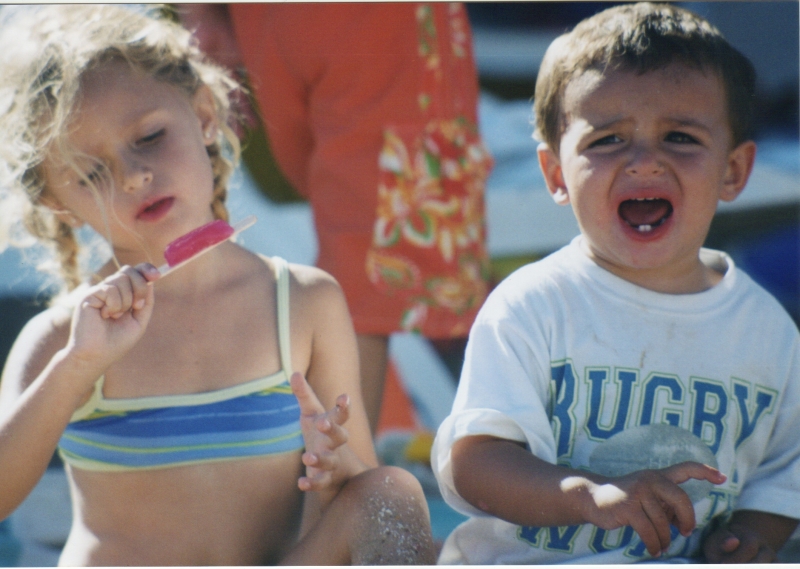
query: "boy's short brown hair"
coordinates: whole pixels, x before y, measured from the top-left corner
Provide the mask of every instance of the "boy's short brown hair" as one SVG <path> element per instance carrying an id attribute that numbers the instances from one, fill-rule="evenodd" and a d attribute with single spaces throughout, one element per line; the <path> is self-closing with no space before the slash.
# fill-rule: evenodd
<path id="1" fill-rule="evenodd" d="M 589 70 L 625 70 L 640 74 L 664 68 L 675 62 L 697 69 L 716 73 L 722 80 L 727 96 L 727 108 L 734 146 L 752 138 L 755 91 L 755 70 L 751 62 L 730 44 L 717 29 L 704 19 L 689 11 L 675 6 L 643 2 L 612 7 L 582 21 L 570 32 L 562 35 L 551 44 L 543 59 L 536 82 L 534 104 L 535 138 L 548 144 L 554 152 L 559 152 L 560 138 L 565 128 L 562 105 L 566 85 L 574 78 Z"/>

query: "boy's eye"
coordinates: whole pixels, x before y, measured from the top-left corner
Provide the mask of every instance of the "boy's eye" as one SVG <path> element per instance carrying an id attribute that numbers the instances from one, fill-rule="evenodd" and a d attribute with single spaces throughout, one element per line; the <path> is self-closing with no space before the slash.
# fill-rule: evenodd
<path id="1" fill-rule="evenodd" d="M 608 135 L 601 138 L 590 143 L 589 148 L 598 146 L 602 146 L 616 143 L 622 140 L 616 135 L 612 135 Z"/>
<path id="2" fill-rule="evenodd" d="M 684 144 L 694 144 L 698 143 L 698 140 L 692 136 L 683 132 L 673 131 L 674 132 L 669 132 L 665 138 L 666 142 L 670 142 Z"/>
<path id="3" fill-rule="evenodd" d="M 141 138 L 137 141 L 137 144 L 142 145 L 146 145 L 154 142 L 163 136 L 165 129 L 162 129 Z"/>

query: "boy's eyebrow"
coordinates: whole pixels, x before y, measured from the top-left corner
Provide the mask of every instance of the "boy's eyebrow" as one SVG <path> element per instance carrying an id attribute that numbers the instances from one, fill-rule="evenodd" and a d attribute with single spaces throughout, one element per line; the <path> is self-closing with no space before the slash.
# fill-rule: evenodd
<path id="1" fill-rule="evenodd" d="M 666 117 L 661 122 L 680 127 L 691 127 L 700 129 L 709 132 L 712 130 L 711 126 L 706 122 L 701 119 L 690 117 Z M 607 130 L 627 122 L 634 122 L 634 119 L 627 117 L 613 117 L 600 123 L 595 123 L 592 121 L 587 121 L 592 130 L 597 131 Z"/>
<path id="2" fill-rule="evenodd" d="M 680 127 L 691 127 L 698 128 L 705 131 L 710 132 L 711 128 L 708 124 L 698 119 L 692 118 L 686 118 L 678 117 L 667 120 L 670 122 Z"/>

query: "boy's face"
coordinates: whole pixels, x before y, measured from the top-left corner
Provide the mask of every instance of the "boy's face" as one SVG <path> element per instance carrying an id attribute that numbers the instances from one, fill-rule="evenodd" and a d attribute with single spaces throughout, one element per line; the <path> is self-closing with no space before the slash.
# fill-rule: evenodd
<path id="1" fill-rule="evenodd" d="M 755 158 L 755 145 L 748 141 L 733 149 L 724 86 L 716 75 L 675 64 L 668 68 L 639 75 L 626 71 L 614 71 L 604 75 L 591 71 L 577 77 L 566 88 L 563 105 L 565 126 L 557 155 L 545 145 L 539 147 L 539 160 L 550 192 L 558 204 L 571 203 L 591 256 L 603 267 L 629 281 L 660 292 L 687 293 L 708 289 L 721 277 L 701 264 L 698 253 L 704 242 L 719 200 L 733 200 L 743 190 Z"/>

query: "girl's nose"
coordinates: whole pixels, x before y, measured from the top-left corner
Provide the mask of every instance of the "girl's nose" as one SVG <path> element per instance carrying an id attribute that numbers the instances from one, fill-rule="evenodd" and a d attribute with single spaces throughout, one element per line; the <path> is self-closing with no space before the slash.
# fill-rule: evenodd
<path id="1" fill-rule="evenodd" d="M 130 162 L 125 165 L 125 169 L 123 177 L 123 191 L 130 193 L 138 191 L 152 182 L 153 178 L 152 171 L 144 165 L 134 162 Z"/>
<path id="2" fill-rule="evenodd" d="M 664 172 L 664 167 L 660 159 L 657 151 L 648 147 L 639 147 L 634 149 L 633 154 L 626 168 L 626 172 L 632 175 L 647 176 L 659 175 Z"/>

